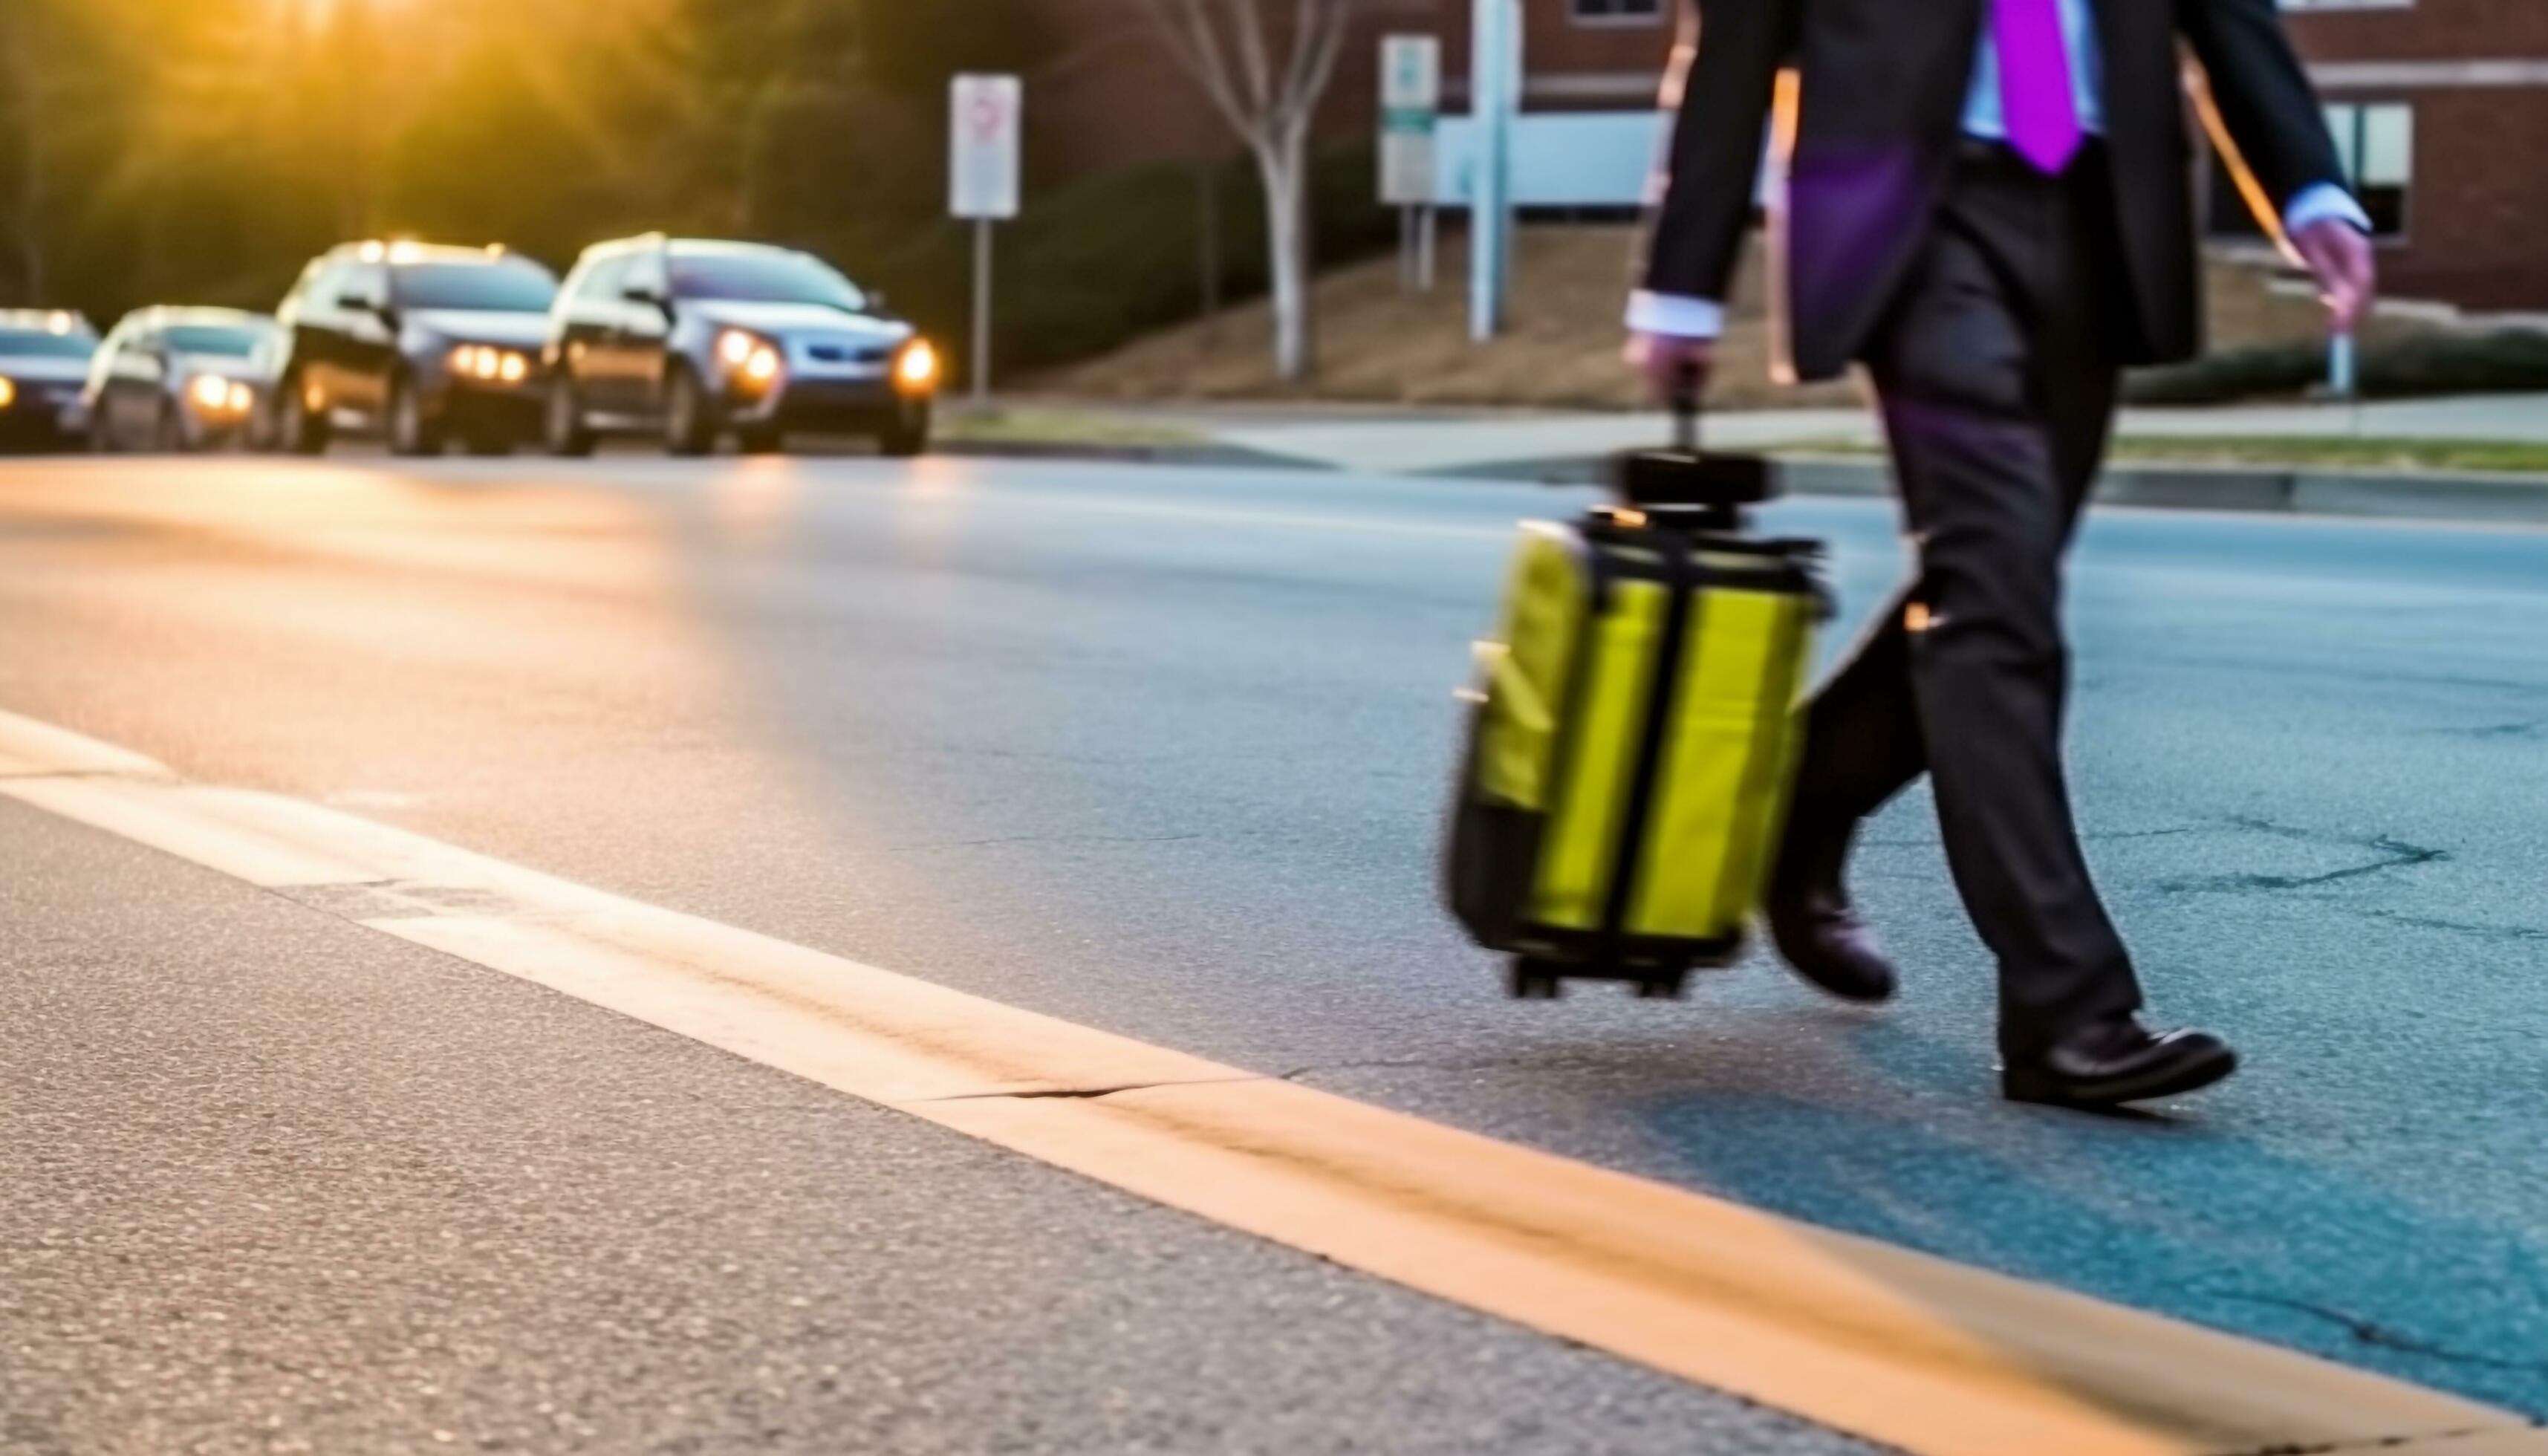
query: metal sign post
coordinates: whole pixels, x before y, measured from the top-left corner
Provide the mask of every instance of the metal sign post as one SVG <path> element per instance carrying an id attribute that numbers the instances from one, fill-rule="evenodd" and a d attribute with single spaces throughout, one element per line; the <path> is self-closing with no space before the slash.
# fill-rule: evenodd
<path id="1" fill-rule="evenodd" d="M 1381 201 L 1400 210 L 1402 289 L 1409 291 L 1430 291 L 1429 214 L 1435 201 L 1435 142 L 1440 97 L 1440 44 L 1432 36 L 1399 35 L 1383 39 L 1380 71 L 1381 95 L 1380 180 Z"/>
<path id="2" fill-rule="evenodd" d="M 977 405 L 988 402 L 991 385 L 991 326 L 993 288 L 993 224 L 1018 216 L 1021 190 L 1022 83 L 1015 75 L 964 74 L 954 77 L 951 86 L 950 215 L 974 223 L 974 288 L 970 357 L 972 398 Z"/>
<path id="3" fill-rule="evenodd" d="M 1520 100 L 1522 36 L 1518 0 L 1475 0 L 1471 92 L 1472 120 L 1478 136 L 1472 192 L 1471 337 L 1480 343 L 1493 339 L 1503 327 L 1507 300 L 1512 220 L 1510 198 L 1512 134 Z"/>

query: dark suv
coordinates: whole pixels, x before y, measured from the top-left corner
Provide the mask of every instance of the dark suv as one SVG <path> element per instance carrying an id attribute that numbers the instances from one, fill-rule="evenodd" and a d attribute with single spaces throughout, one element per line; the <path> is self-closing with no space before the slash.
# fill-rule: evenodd
<path id="1" fill-rule="evenodd" d="M 378 433 L 401 455 L 435 455 L 454 437 L 475 454 L 501 454 L 538 435 L 542 385 L 538 354 L 557 287 L 553 274 L 531 259 L 503 250 L 374 241 L 341 245 L 310 263 L 276 315 L 289 337 L 274 402 L 274 438 L 282 450 L 318 454 L 339 431 Z"/>
<path id="2" fill-rule="evenodd" d="M 913 456 L 926 447 L 939 370 L 937 355 L 909 324 L 880 314 L 876 301 L 825 262 L 801 251 L 760 244 L 648 236 L 596 244 L 572 269 L 553 312 L 544 361 L 549 376 L 546 443 L 558 455 L 590 453 L 597 432 L 658 432 L 674 454 L 704 454 L 730 431 L 747 451 L 778 450 L 790 429 L 869 434 L 885 455 Z"/>

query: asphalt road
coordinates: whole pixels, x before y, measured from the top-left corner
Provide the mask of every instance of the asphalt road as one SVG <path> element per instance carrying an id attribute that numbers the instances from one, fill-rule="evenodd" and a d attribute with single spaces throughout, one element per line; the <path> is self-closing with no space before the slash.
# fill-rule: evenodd
<path id="1" fill-rule="evenodd" d="M 0 467 L 0 707 L 131 745 L 197 778 L 302 793 L 575 878 L 1040 1010 L 1812 1221 L 2230 1328 L 2548 1416 L 2548 534 L 2115 512 L 2091 525 L 2074 578 L 2076 791 L 2093 858 L 2163 1018 L 2219 1028 L 2251 1057 L 2234 1084 L 2144 1121 L 2015 1110 L 1991 1098 L 1988 966 L 1954 901 L 1917 792 L 1874 827 L 1858 881 L 1910 972 L 1904 1001 L 1876 1015 L 1835 1009 L 1757 962 L 1669 1005 L 1590 994 L 1516 1005 L 1434 907 L 1430 872 L 1466 643 L 1486 622 L 1513 518 L 1571 500 L 1524 487 L 1286 474 L 931 461 L 664 462 L 13 462 Z M 852 1427 L 882 1449 L 1831 1449 L 1827 1434 L 1224 1233 L 310 913 L 41 815 L 1 813 L 0 1176 L 41 1192 L 0 1206 L 0 1450 L 263 1449 L 255 1421 L 374 1450 L 460 1440 L 613 1450 L 830 1449 Z M 1888 514 L 1868 503 L 1797 501 L 1774 524 L 1829 538 L 1846 606 L 1863 613 L 1899 567 Z M 227 1329 L 163 1344 L 173 1309 Z"/>

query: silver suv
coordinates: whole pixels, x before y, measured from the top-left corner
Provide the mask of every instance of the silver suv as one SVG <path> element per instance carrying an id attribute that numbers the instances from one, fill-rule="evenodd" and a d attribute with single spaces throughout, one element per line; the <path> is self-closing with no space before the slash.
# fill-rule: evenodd
<path id="1" fill-rule="evenodd" d="M 65 311 L 0 310 L 0 448 L 60 449 L 79 441 L 86 432 L 83 387 L 100 340 L 85 317 Z"/>
<path id="2" fill-rule="evenodd" d="M 909 324 L 882 315 L 873 299 L 832 267 L 806 252 L 762 244 L 670 238 L 658 234 L 597 244 L 585 252 L 569 275 L 550 316 L 544 362 L 548 379 L 546 441 L 556 455 L 587 455 L 601 433 L 659 433 L 671 454 L 707 454 L 730 432 L 747 452 L 779 450 L 792 430 L 871 435 L 884 455 L 911 456 L 926 448 L 939 372 L 937 352 Z"/>

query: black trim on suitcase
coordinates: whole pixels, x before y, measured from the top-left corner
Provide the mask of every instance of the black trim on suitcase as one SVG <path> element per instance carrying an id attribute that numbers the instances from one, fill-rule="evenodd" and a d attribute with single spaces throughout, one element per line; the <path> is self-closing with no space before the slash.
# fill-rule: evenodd
<path id="1" fill-rule="evenodd" d="M 1546 812 L 1550 823 L 1560 823 L 1570 807 L 1578 785 L 1574 758 L 1582 728 L 1584 705 L 1598 664 L 1594 644 L 1602 620 L 1613 604 L 1613 585 L 1619 564 L 1606 544 L 1578 531 L 1570 538 L 1570 547 L 1582 553 L 1587 588 L 1586 608 L 1580 615 L 1562 709 L 1550 747 L 1551 783 Z"/>
<path id="2" fill-rule="evenodd" d="M 1654 541 L 1666 565 L 1667 607 L 1656 652 L 1648 667 L 1645 719 L 1612 866 L 1612 877 L 1602 919 L 1601 940 L 1605 946 L 1618 946 L 1627 936 L 1627 920 L 1645 858 L 1645 840 L 1652 821 L 1654 792 L 1661 774 L 1672 713 L 1678 702 L 1685 674 L 1680 671 L 1681 658 L 1708 573 L 1684 538 L 1673 532 L 1658 532 Z"/>
<path id="3" fill-rule="evenodd" d="M 1746 766 L 1742 801 L 1747 807 L 1747 817 L 1739 823 L 1731 839 L 1738 844 L 1753 844 L 1754 821 L 1750 816 L 1772 812 L 1766 796 L 1760 792 L 1763 778 L 1775 767 L 1770 745 L 1772 732 L 1778 726 L 1775 719 L 1765 715 L 1755 728 Z M 1794 655 L 1795 640 L 1802 632 L 1802 620 L 1799 614 L 1786 615 L 1765 665 L 1764 682 L 1781 672 Z M 1721 867 L 1718 889 L 1720 900 L 1725 898 L 1734 874 L 1753 870 L 1730 854 Z M 1779 847 L 1772 846 L 1769 853 L 1776 855 Z"/>

